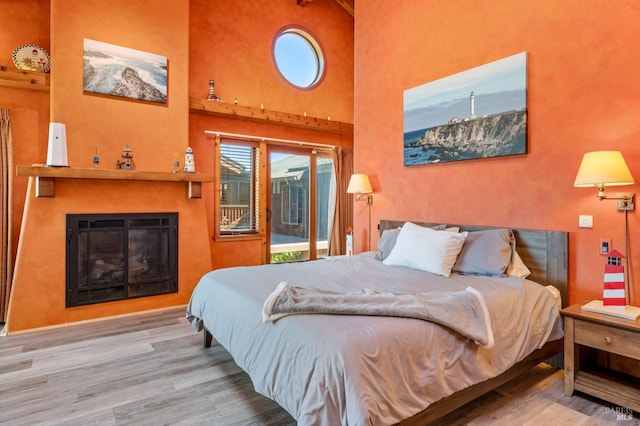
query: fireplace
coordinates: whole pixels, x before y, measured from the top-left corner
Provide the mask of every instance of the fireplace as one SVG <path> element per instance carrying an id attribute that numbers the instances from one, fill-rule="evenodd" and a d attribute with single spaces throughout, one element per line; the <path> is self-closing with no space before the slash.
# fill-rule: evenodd
<path id="1" fill-rule="evenodd" d="M 117 214 L 67 214 L 66 291 L 66 306 L 70 307 L 178 292 L 177 272 L 178 256 L 178 213 L 119 213 Z"/>

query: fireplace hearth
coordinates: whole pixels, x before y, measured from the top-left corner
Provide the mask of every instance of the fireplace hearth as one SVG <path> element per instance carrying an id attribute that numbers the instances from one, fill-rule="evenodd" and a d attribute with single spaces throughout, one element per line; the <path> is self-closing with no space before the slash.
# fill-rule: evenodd
<path id="1" fill-rule="evenodd" d="M 66 306 L 70 307 L 178 292 L 177 272 L 178 250 L 178 213 L 118 213 L 116 214 L 67 214 L 66 290 Z"/>

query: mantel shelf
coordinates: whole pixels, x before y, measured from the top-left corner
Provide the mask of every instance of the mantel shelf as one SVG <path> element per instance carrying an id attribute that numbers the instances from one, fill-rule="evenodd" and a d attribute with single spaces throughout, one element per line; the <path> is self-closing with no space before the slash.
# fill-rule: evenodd
<path id="1" fill-rule="evenodd" d="M 5 87 L 27 89 L 49 92 L 49 74 L 47 73 L 23 70 L 4 65 L 0 65 L 0 86 Z"/>
<path id="2" fill-rule="evenodd" d="M 201 186 L 202 182 L 214 182 L 214 174 L 190 173 L 177 173 L 130 170 L 117 170 L 64 167 L 46 167 L 42 165 L 34 165 L 30 166 L 17 166 L 16 176 L 36 177 L 36 197 L 54 197 L 55 179 L 91 179 L 114 180 L 143 181 L 170 182 L 187 182 L 188 198 L 201 198 L 202 194 Z"/>
<path id="3" fill-rule="evenodd" d="M 253 121 L 303 128 L 314 130 L 348 135 L 353 134 L 353 124 L 344 122 L 277 111 L 254 107 L 207 100 L 192 97 L 190 100 L 190 111 L 196 113 Z"/>

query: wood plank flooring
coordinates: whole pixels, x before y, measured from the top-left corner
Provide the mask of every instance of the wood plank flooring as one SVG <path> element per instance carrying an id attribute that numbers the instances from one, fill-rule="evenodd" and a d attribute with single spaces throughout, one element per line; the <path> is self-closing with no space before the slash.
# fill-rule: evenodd
<path id="1" fill-rule="evenodd" d="M 53 329 L 0 337 L 0 424 L 21 425 L 161 425 L 170 424 L 193 425 L 295 425 L 294 419 L 274 402 L 254 392 L 248 376 L 237 367 L 226 350 L 214 342 L 211 348 L 203 348 L 200 334 L 194 332 L 184 318 L 184 307 L 73 325 Z M 571 397 L 564 396 L 562 371 L 545 364 L 541 364 L 528 373 L 441 419 L 436 425 L 635 425 L 640 423 L 638 415 L 629 419 L 619 416 L 619 407 L 581 394 Z"/>

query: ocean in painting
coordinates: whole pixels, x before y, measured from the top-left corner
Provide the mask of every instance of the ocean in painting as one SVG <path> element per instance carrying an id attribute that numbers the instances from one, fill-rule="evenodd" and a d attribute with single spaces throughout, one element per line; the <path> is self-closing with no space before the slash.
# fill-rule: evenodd
<path id="1" fill-rule="evenodd" d="M 114 93 L 119 84 L 132 84 L 131 89 L 134 93 L 129 96 L 124 96 L 157 101 L 162 99 L 166 102 L 167 88 L 167 58 L 163 56 L 92 40 L 85 39 L 83 62 L 83 91 L 104 94 L 114 94 L 119 96 L 123 94 Z M 125 73 L 130 81 L 123 82 Z M 139 92 L 143 92 L 144 98 Z"/>
<path id="2" fill-rule="evenodd" d="M 429 128 L 425 128 L 404 133 L 404 141 L 403 145 L 404 149 L 404 165 L 407 166 L 424 164 L 428 162 L 427 160 L 438 153 L 438 149 L 430 148 L 425 149 L 421 146 L 416 147 L 411 145 L 421 139 Z"/>
<path id="3" fill-rule="evenodd" d="M 167 90 L 167 78 L 166 65 L 137 58 L 118 58 L 114 57 L 104 58 L 92 57 L 85 54 L 84 59 L 93 67 L 93 72 L 85 79 L 83 89 L 85 91 L 107 94 L 111 93 L 115 88 L 121 79 L 122 72 L 126 67 L 133 68 L 138 74 L 140 79 L 152 85 L 166 96 Z"/>

